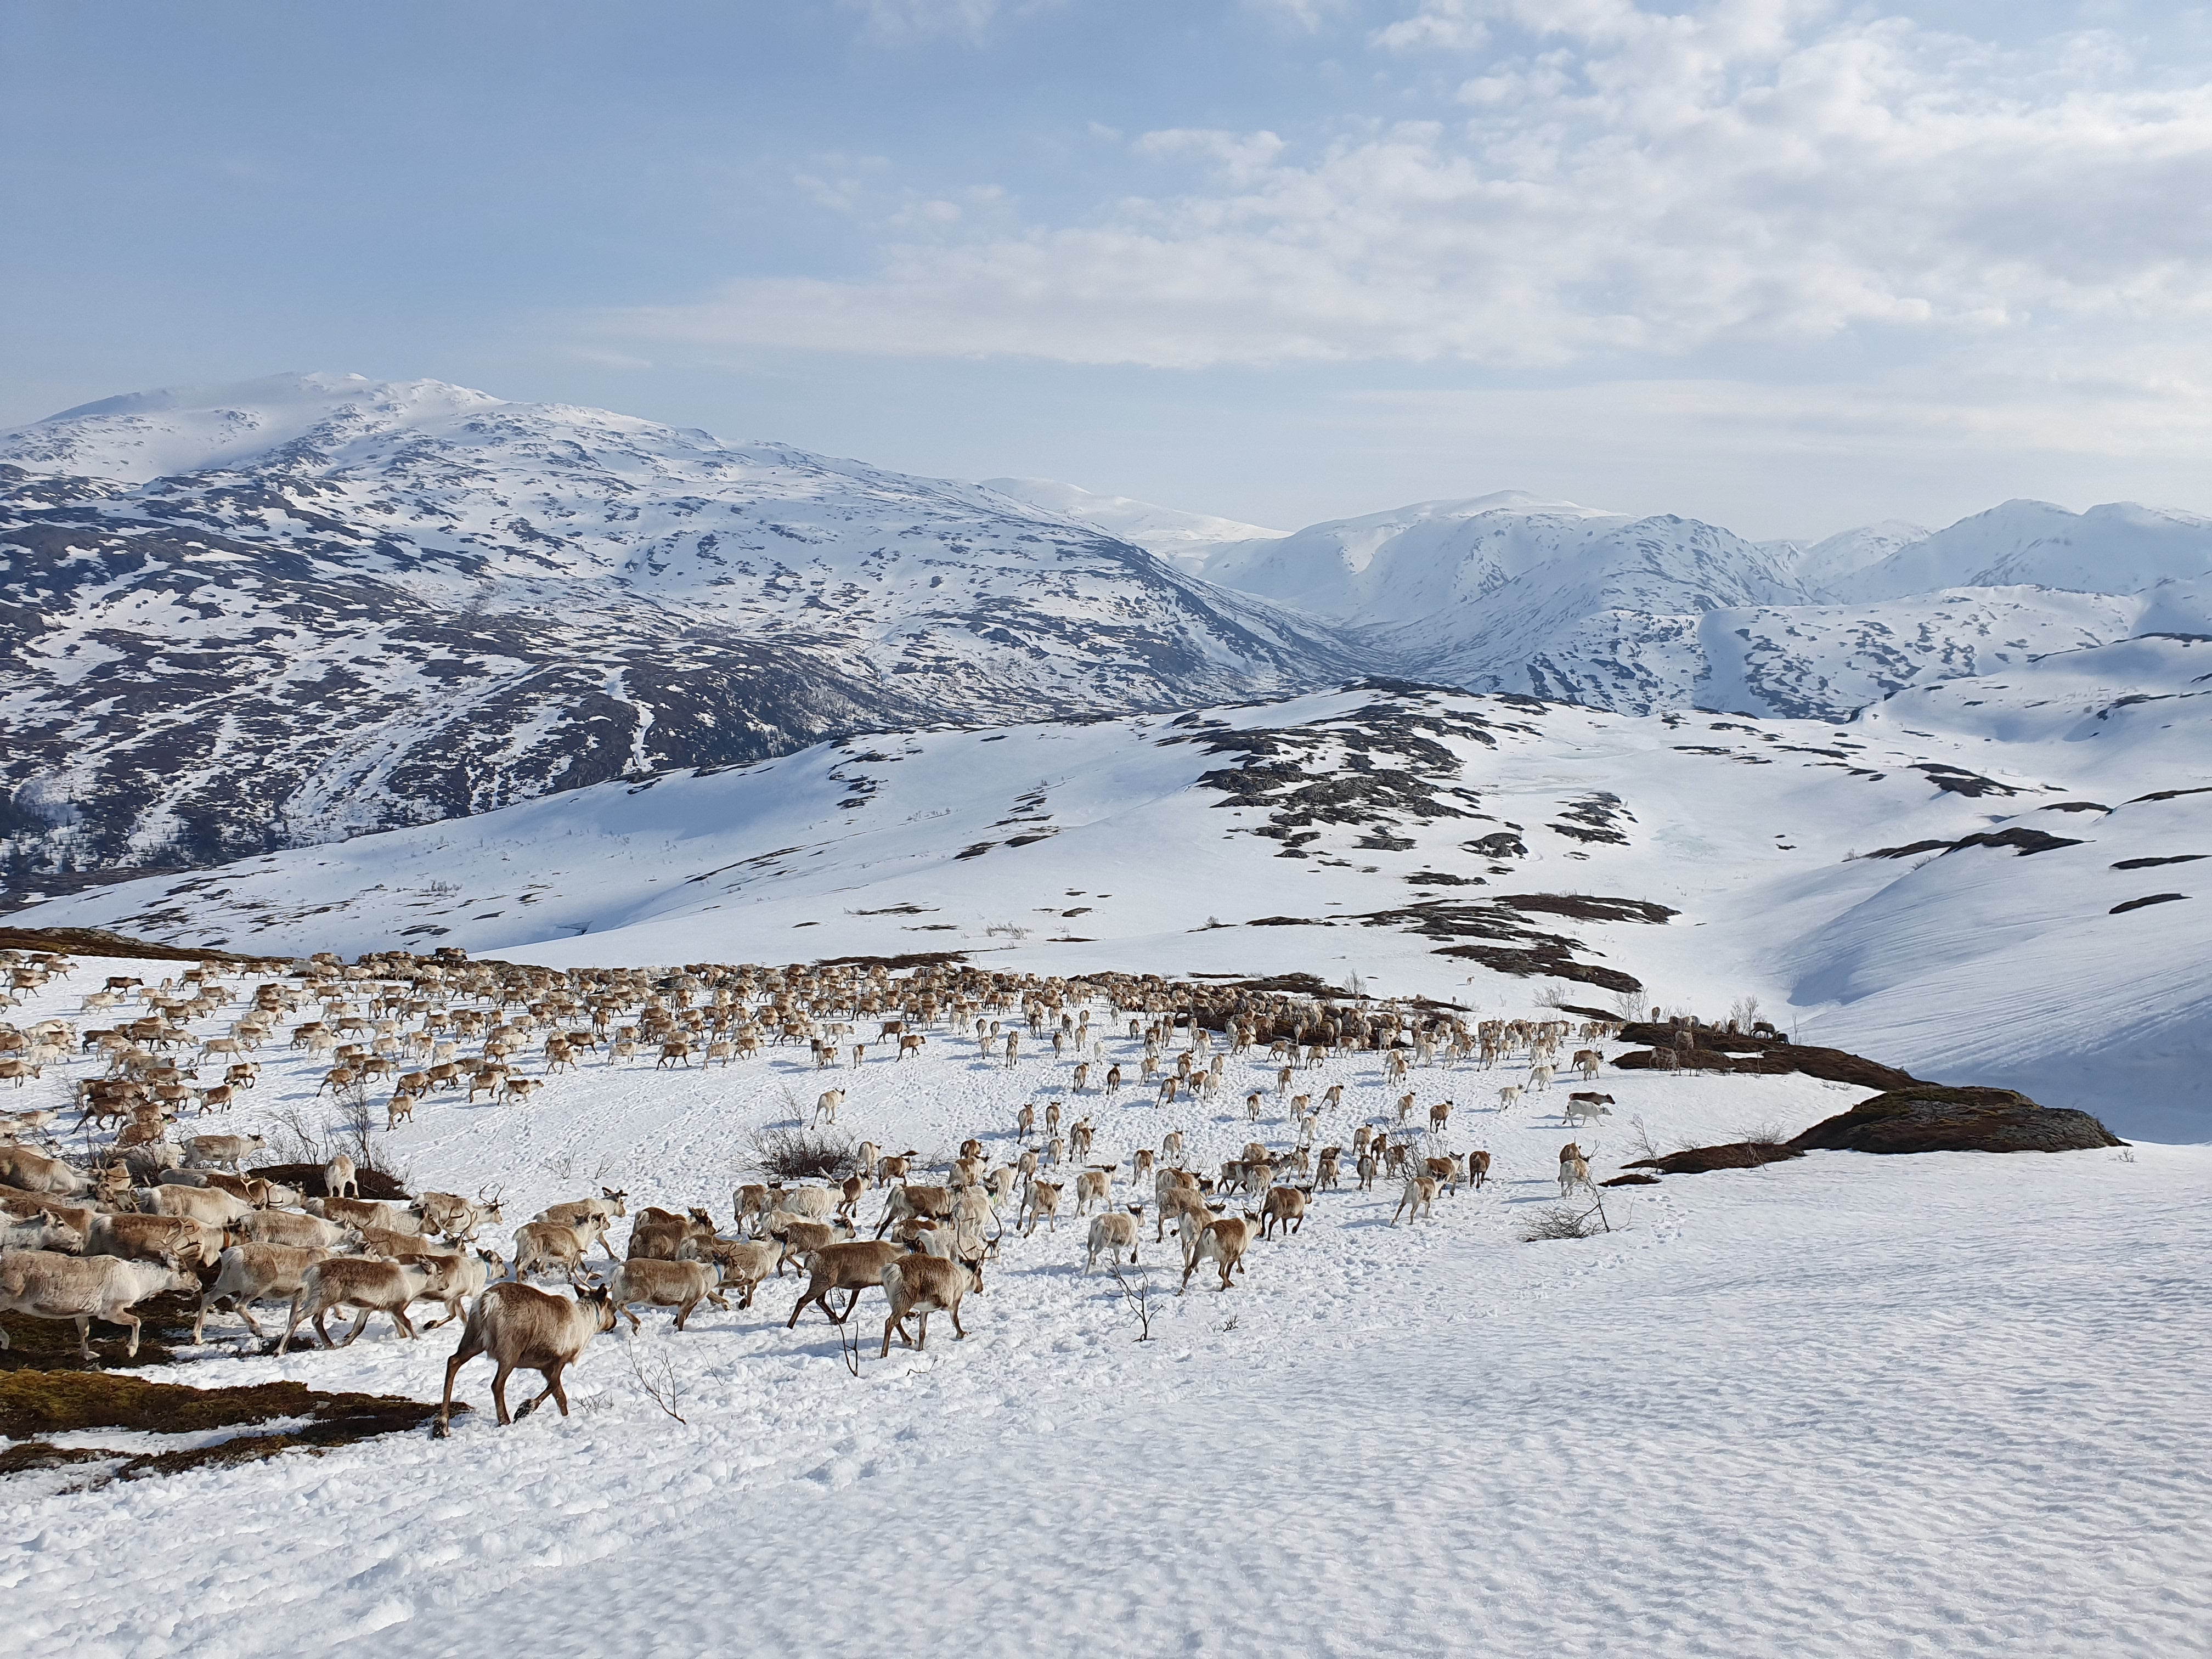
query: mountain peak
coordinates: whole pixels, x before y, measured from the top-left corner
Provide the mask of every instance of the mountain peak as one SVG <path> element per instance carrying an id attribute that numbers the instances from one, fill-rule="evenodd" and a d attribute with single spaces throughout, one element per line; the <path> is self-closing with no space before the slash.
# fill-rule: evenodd
<path id="1" fill-rule="evenodd" d="M 0 459 L 32 471 L 94 477 L 132 483 L 240 464 L 300 439 L 334 419 L 351 413 L 360 425 L 392 428 L 501 406 L 504 401 L 480 391 L 433 380 L 378 381 L 355 374 L 291 372 L 216 386 L 163 387 L 124 394 L 76 406 L 0 435 Z"/>

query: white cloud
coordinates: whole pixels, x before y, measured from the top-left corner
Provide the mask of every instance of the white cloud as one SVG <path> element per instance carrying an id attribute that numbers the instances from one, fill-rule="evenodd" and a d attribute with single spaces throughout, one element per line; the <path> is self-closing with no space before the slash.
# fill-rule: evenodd
<path id="1" fill-rule="evenodd" d="M 1490 42 L 1491 30 L 1481 15 L 1485 9 L 1481 0 L 1425 0 L 1415 13 L 1374 32 L 1370 37 L 1373 45 L 1392 52 L 1437 51 L 1463 52 L 1477 50 Z"/>
<path id="2" fill-rule="evenodd" d="M 1620 0 L 1431 0 L 1376 44 L 1417 45 L 1419 28 L 1487 28 L 1510 46 L 1464 84 L 1449 119 L 1364 125 L 1304 152 L 1273 134 L 1178 128 L 1142 136 L 1131 147 L 1146 162 L 1192 169 L 1182 191 L 1116 200 L 1082 222 L 979 227 L 887 246 L 867 280 L 747 280 L 697 304 L 626 313 L 609 325 L 641 337 L 909 355 L 975 354 L 1176 367 L 1354 359 L 1453 360 L 1522 368 L 1788 348 L 1861 336 L 1881 351 L 1925 354 L 2035 338 L 2053 324 L 2096 325 L 2124 343 L 2202 324 L 2212 301 L 2204 273 L 2212 240 L 2212 89 L 2196 76 L 2159 85 L 2112 35 L 2082 32 L 2023 52 L 1805 0 L 1717 0 L 1670 15 Z"/>

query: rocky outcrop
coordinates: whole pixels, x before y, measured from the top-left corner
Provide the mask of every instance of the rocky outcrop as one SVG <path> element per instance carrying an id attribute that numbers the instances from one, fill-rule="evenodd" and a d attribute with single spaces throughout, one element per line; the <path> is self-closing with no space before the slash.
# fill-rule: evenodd
<path id="1" fill-rule="evenodd" d="M 2045 1108 L 2024 1095 L 2006 1089 L 1916 1084 L 1878 1095 L 1802 1133 L 1788 1144 L 1793 1151 L 1845 1150 L 1887 1154 L 1954 1151 L 2002 1152 L 2092 1150 L 2124 1145 L 2091 1115 L 2075 1109 Z"/>

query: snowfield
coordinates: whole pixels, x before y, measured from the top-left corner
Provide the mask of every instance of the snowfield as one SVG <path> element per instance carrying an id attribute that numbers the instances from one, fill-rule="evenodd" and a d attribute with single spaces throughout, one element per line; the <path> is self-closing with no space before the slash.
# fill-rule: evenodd
<path id="1" fill-rule="evenodd" d="M 957 1342 L 940 1314 L 926 1352 L 878 1357 L 881 1297 L 863 1298 L 857 1378 L 820 1313 L 787 1330 L 794 1280 L 769 1281 L 750 1312 L 700 1310 L 680 1335 L 662 1312 L 596 1340 L 568 1379 L 574 1414 L 493 1426 L 483 1361 L 464 1374 L 453 1438 L 413 1434 L 240 1468 L 64 1493 L 51 1474 L 10 1479 L 1 1576 L 23 1654 L 240 1656 L 316 1651 L 678 1653 L 718 1650 L 973 1652 L 1858 1654 L 2201 1653 L 2212 1625 L 2212 1474 L 2198 1454 L 2212 1418 L 2195 1374 L 2212 1322 L 2193 1285 L 2212 1237 L 2212 1148 L 2156 1146 L 2050 1156 L 1811 1157 L 1607 1194 L 1610 1235 L 1521 1243 L 1523 1220 L 1553 1200 L 1564 1085 L 1496 1110 L 1495 1086 L 1528 1079 L 1516 1063 L 1415 1071 L 1420 1100 L 1456 1100 L 1445 1144 L 1493 1151 L 1492 1186 L 1438 1200 L 1434 1219 L 1392 1226 L 1387 1193 L 1324 1194 L 1300 1236 L 1257 1246 L 1238 1287 L 1162 1296 L 1147 1343 L 1106 1276 L 1082 1273 L 1082 1225 L 1006 1237 Z M 749 1134 L 839 1081 L 854 1133 L 940 1157 L 971 1132 L 1003 1159 L 1020 1102 L 1076 1098 L 1048 1054 L 988 1065 L 940 1030 L 919 1061 L 872 1058 L 826 1080 L 791 1047 L 713 1071 L 591 1065 L 555 1078 L 525 1107 L 434 1099 L 387 1140 L 424 1188 L 505 1182 L 509 1220 L 608 1181 L 641 1202 L 727 1207 Z M 1616 1115 L 1580 1140 L 1607 1177 L 1643 1134 L 1662 1147 L 1805 1127 L 1865 1093 L 1810 1079 L 1607 1073 Z M 454 1332 L 400 1342 L 381 1320 L 352 1348 L 240 1358 L 243 1326 L 216 1315 L 204 1350 L 144 1376 L 207 1385 L 277 1380 L 435 1398 Z M 1235 1060 L 1218 1104 L 1162 1109 L 1139 1091 L 1084 1097 L 1103 1163 L 1182 1127 L 1202 1169 L 1257 1138 L 1287 1145 L 1264 1054 Z M 1347 1088 L 1324 1139 L 1389 1109 L 1376 1055 L 1345 1054 L 1298 1082 Z M 272 1048 L 262 1087 L 210 1128 L 245 1129 L 311 1096 L 316 1067 Z M 15 1018 L 72 1012 L 87 981 L 144 964 L 90 962 Z M 1144 1276 L 1171 1293 L 1176 1252 L 1146 1229 Z M 666 1364 L 684 1424 L 663 1414 L 640 1381 Z M 8 1104 L 55 1103 L 67 1086 L 52 1071 Z M 1267 1120 L 1245 1122 L 1242 1091 L 1266 1084 Z"/>
<path id="2" fill-rule="evenodd" d="M 976 965 L 1066 976 L 1104 969 L 1206 978 L 1305 972 L 1387 995 L 1425 994 L 1493 1012 L 1527 1008 L 1543 979 L 1571 1000 L 1686 1007 L 1717 1017 L 1747 994 L 1804 1040 L 1861 1051 L 1939 1081 L 1997 1084 L 2103 1116 L 2120 1135 L 2179 1141 L 2212 1137 L 2212 988 L 2203 977 L 2212 760 L 2203 738 L 2212 643 L 2144 638 L 1892 697 L 1844 726 L 1674 712 L 1651 717 L 1386 684 L 1309 697 L 1122 720 L 873 734 L 759 765 L 578 790 L 477 817 L 100 890 L 31 907 L 20 920 L 280 954 L 460 945 L 474 954 L 562 966 L 963 953 Z"/>
<path id="3" fill-rule="evenodd" d="M 981 1291 L 920 1350 L 884 1342 L 881 1292 L 861 1298 L 853 1353 L 821 1310 L 787 1326 L 801 1280 L 599 1337 L 567 1378 L 574 1411 L 495 1425 L 485 1360 L 462 1374 L 456 1425 L 157 1479 L 88 1465 L 0 1474 L 11 1654 L 940 1653 L 2069 1656 L 2212 1653 L 2209 1247 L 2212 1247 L 2212 520 L 2160 509 L 2012 502 L 1939 532 L 1884 523 L 1804 545 L 1501 492 L 1279 532 L 1028 478 L 967 484 L 428 382 L 283 375 L 226 389 L 111 399 L 0 436 L 0 839 L 19 921 L 275 957 L 441 949 L 555 969 L 711 963 L 942 964 L 1066 980 L 1119 973 L 1443 1007 L 1472 1021 L 1578 1012 L 1763 1016 L 1797 1041 L 2094 1113 L 2135 1145 L 2056 1155 L 1843 1154 L 1592 1191 L 1593 1236 L 1530 1243 L 1572 1139 L 1603 1181 L 1654 1152 L 1796 1135 L 1869 1092 L 1803 1076 L 1604 1070 L 1610 1116 L 1572 1129 L 1523 1056 L 1386 1078 L 1379 1055 L 1341 1051 L 1293 1083 L 1324 1106 L 1320 1142 L 1449 1102 L 1424 1152 L 1492 1154 L 1492 1180 L 1405 1219 L 1395 1182 L 1318 1194 L 1302 1231 L 1255 1246 L 1232 1289 L 1153 1237 L 1123 1278 L 1085 1271 L 1086 1218 L 1021 1234 L 1010 1204 Z M 522 1102 L 435 1094 L 376 1143 L 415 1191 L 505 1192 L 497 1247 L 543 1206 L 618 1188 L 630 1208 L 707 1206 L 728 1236 L 761 1140 L 844 1087 L 839 1127 L 938 1171 L 970 1135 L 1006 1163 L 1024 1103 L 1089 1115 L 1120 1203 L 1154 1203 L 1129 1160 L 1176 1130 L 1199 1170 L 1295 1137 L 1265 1050 L 1232 1058 L 1218 1097 L 1164 1106 L 1137 1076 L 1144 1045 L 1096 1003 L 1094 1070 L 1123 1065 L 1129 1087 L 1102 1094 L 1033 1040 L 1012 1066 L 940 1024 L 917 1060 L 882 1045 L 826 1074 L 795 1044 L 711 1068 L 588 1058 Z M 226 1314 L 143 1376 L 198 1387 L 276 1382 L 435 1400 L 457 1330 L 274 1355 Z M 322 1062 L 272 1044 L 259 1085 L 183 1134 L 329 1122 Z M 82 994 L 151 961 L 92 958 L 5 1016 L 89 1024 Z M 0 1110 L 63 1108 L 97 1061 L 78 1053 L 0 1092 Z M 222 1439 L 88 1430 L 58 1439 L 124 1453 Z"/>

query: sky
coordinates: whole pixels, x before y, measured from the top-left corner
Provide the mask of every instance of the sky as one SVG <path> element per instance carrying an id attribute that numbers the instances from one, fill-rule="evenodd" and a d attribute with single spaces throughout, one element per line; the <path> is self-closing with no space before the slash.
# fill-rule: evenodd
<path id="1" fill-rule="evenodd" d="M 2083 506 L 2124 498 L 2212 512 L 2212 8 L 2110 0 L 1854 5 L 1792 0 L 890 0 L 380 4 L 12 3 L 0 21 L 0 426 L 125 391 L 313 369 L 459 381 L 511 398 L 581 404 L 948 477 L 1036 476 L 1284 528 L 1418 500 L 1519 489 L 1626 512 L 1680 512 L 1759 537 L 1814 536 L 1885 518 L 1939 525 L 2017 495 Z"/>

